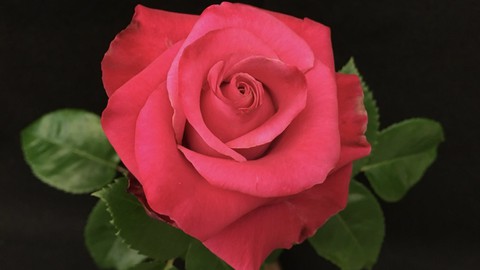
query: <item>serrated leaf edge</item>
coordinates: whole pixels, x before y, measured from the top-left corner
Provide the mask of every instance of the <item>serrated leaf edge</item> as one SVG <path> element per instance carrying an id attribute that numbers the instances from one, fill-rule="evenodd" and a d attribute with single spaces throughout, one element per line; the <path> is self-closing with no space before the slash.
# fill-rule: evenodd
<path id="1" fill-rule="evenodd" d="M 145 256 L 147 259 L 150 256 L 140 251 L 139 249 L 135 248 L 123 238 L 121 234 L 121 230 L 115 223 L 114 218 L 115 220 L 114 215 L 111 209 L 110 204 L 106 199 L 102 197 L 102 193 L 107 192 L 107 190 L 111 188 L 115 185 L 120 183 L 121 180 L 122 182 L 122 178 L 117 178 L 112 182 L 101 189 L 91 194 L 93 196 L 98 198 L 103 201 L 106 205 L 107 206 L 107 210 L 110 216 L 110 223 L 114 226 L 116 230 L 115 235 L 116 237 L 121 239 L 124 244 L 129 248 L 133 250 L 138 252 L 138 254 Z"/>
<path id="2" fill-rule="evenodd" d="M 138 255 L 141 255 L 145 257 L 137 265 L 143 262 L 149 257 L 144 254 L 141 254 L 138 250 L 133 248 L 127 243 L 126 243 L 124 239 L 118 235 L 118 229 L 113 223 L 113 219 L 111 211 L 109 210 L 107 202 L 104 200 L 99 198 L 106 206 L 106 210 L 109 215 L 110 219 L 109 222 L 115 229 L 116 230 L 114 234 L 116 236 L 116 240 L 119 240 L 124 244 L 130 249 L 133 251 L 137 252 Z M 87 222 L 89 220 L 91 216 L 96 205 L 92 209 L 87 218 Z M 84 240 L 86 243 L 86 231 L 84 228 Z M 109 255 L 112 251 L 110 248 L 109 251 L 107 254 Z M 129 269 L 136 266 L 134 265 L 128 268 Z M 93 257 L 92 255 L 89 256 Z"/>

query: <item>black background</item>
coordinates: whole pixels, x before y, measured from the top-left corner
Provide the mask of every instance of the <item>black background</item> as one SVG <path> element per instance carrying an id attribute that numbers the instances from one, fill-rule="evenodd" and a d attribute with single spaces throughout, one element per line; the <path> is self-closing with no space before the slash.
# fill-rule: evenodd
<path id="1" fill-rule="evenodd" d="M 418 116 L 433 118 L 444 124 L 447 141 L 440 147 L 438 160 L 427 172 L 422 181 L 398 204 L 382 203 L 385 215 L 387 233 L 376 269 L 480 269 L 480 180 L 478 176 L 480 144 L 479 120 L 480 62 L 480 0 L 439 1 L 431 0 L 312 1 L 243 1 L 257 6 L 319 21 L 331 27 L 337 68 L 353 55 L 377 99 L 383 128 L 402 119 Z M 73 1 L 26 1 L 0 0 L 0 82 L 1 120 L 0 251 L 0 269 L 95 269 L 83 244 L 83 228 L 88 214 L 96 199 L 87 195 L 69 195 L 46 186 L 34 177 L 22 158 L 19 142 L 19 131 L 42 114 L 56 109 L 68 107 L 83 108 L 100 114 L 107 101 L 101 82 L 100 62 L 111 40 L 130 21 L 135 3 L 181 12 L 198 13 L 214 1 L 127 1 L 123 0 Z M 316 256 L 311 249 L 302 244 L 280 258 L 286 269 L 336 269 Z"/>

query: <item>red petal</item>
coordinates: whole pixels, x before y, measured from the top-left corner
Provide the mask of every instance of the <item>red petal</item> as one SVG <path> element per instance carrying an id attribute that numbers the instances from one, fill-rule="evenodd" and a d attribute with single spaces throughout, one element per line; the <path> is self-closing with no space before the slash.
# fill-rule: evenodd
<path id="1" fill-rule="evenodd" d="M 248 148 L 269 143 L 285 130 L 293 120 L 305 107 L 307 96 L 307 86 L 304 74 L 296 67 L 287 65 L 279 60 L 262 57 L 257 57 L 253 56 L 246 59 L 238 63 L 227 72 L 227 77 L 231 74 L 242 72 L 248 73 L 267 86 L 271 96 L 278 108 L 275 114 L 259 127 L 236 139 L 230 141 L 226 144 L 233 148 Z"/>
<path id="2" fill-rule="evenodd" d="M 334 61 L 331 41 L 330 32 L 330 28 L 324 25 L 314 21 L 307 18 L 301 20 L 301 19 L 284 14 L 273 12 L 270 13 L 284 23 L 305 40 L 312 50 L 314 54 L 316 59 L 334 71 Z"/>
<path id="3" fill-rule="evenodd" d="M 335 73 L 320 63 L 306 74 L 308 85 L 308 93 L 307 104 L 305 108 L 282 134 L 274 142 L 268 153 L 262 158 L 241 163 L 231 160 L 210 157 L 199 154 L 182 147 L 180 149 L 201 175 L 213 185 L 226 189 L 237 191 L 260 197 L 286 196 L 298 193 L 324 181 L 327 176 L 337 163 L 340 151 L 340 137 L 338 127 L 337 96 L 336 90 Z"/>
<path id="4" fill-rule="evenodd" d="M 299 243 L 315 233 L 317 229 L 325 223 L 327 219 L 341 210 L 345 207 L 348 195 L 348 187 L 351 171 L 351 166 L 346 166 L 329 177 L 323 184 L 315 186 L 311 189 L 280 202 L 259 208 L 245 216 L 204 242 L 205 246 L 237 270 L 259 269 L 262 262 L 275 248 L 290 248 L 292 244 Z"/>
<path id="5" fill-rule="evenodd" d="M 245 214 L 269 201 L 236 192 L 219 189 L 211 186 L 200 176 L 178 150 L 173 130 L 171 126 L 172 109 L 170 105 L 165 87 L 153 92 L 139 114 L 136 127 L 135 148 L 140 176 L 136 177 L 142 185 L 149 205 L 154 211 L 161 215 L 169 216 L 179 228 L 196 238 L 204 240 L 210 237 Z"/>
<path id="6" fill-rule="evenodd" d="M 336 73 L 339 109 L 339 124 L 341 140 L 341 152 L 340 159 L 337 166 L 340 167 L 362 157 L 367 156 L 370 152 L 370 146 L 364 134 L 367 126 L 368 117 L 363 104 L 363 92 L 359 78 L 355 75 L 351 75 Z"/>
<path id="7" fill-rule="evenodd" d="M 244 157 L 223 143 L 206 125 L 202 116 L 200 103 L 202 88 L 207 79 L 210 68 L 220 61 L 225 61 L 225 65 L 228 66 L 248 56 L 255 55 L 263 55 L 267 57 L 276 58 L 276 55 L 262 42 L 252 34 L 242 29 L 234 29 L 230 28 L 210 32 L 197 40 L 186 48 L 184 50 L 179 62 L 177 76 L 178 74 L 178 93 L 179 103 L 173 105 L 177 112 L 184 114 L 189 123 L 203 139 L 207 145 L 222 155 L 228 156 L 238 161 L 246 161 Z M 179 128 L 183 130 L 183 126 L 180 127 L 181 122 L 177 121 L 174 126 L 176 132 L 180 132 Z"/>
<path id="8" fill-rule="evenodd" d="M 144 105 L 149 95 L 165 80 L 168 69 L 182 42 L 179 42 L 165 52 L 146 68 L 123 85 L 116 91 L 112 95 L 109 99 L 107 107 L 103 112 L 101 120 L 103 128 L 110 142 L 120 157 L 122 161 L 132 174 L 138 177 L 137 163 L 134 152 L 135 126 L 137 117 L 140 110 Z"/>
<path id="9" fill-rule="evenodd" d="M 185 38 L 190 31 L 198 16 L 176 13 L 160 10 L 150 9 L 137 4 L 135 13 L 129 26 L 117 35 L 110 45 L 109 49 L 105 55 L 102 64 L 103 79 L 104 85 L 109 96 L 127 81 L 142 70 L 164 51 L 178 41 Z"/>
<path id="10" fill-rule="evenodd" d="M 272 48 L 282 61 L 298 68 L 303 71 L 310 69 L 314 63 L 314 59 L 310 48 L 298 35 L 269 13 L 264 10 L 247 5 L 224 2 L 220 5 L 214 5 L 206 9 L 202 14 L 198 24 L 194 28 L 191 32 L 199 35 L 215 29 L 239 27 L 253 33 Z"/>
<path id="11" fill-rule="evenodd" d="M 274 51 L 283 62 L 296 67 L 303 71 L 310 69 L 314 63 L 314 56 L 311 50 L 305 41 L 280 21 L 267 12 L 263 10 L 247 5 L 224 2 L 220 5 L 214 5 L 209 7 L 201 14 L 200 18 L 185 41 L 184 47 L 188 46 L 195 41 L 209 32 L 220 29 L 229 29 L 233 28 L 242 29 L 251 33 L 260 39 L 270 48 Z M 177 72 L 178 63 L 182 54 L 182 49 L 178 57 L 172 66 L 167 84 L 170 99 L 174 108 L 178 108 L 178 88 L 179 75 Z M 181 140 L 185 120 L 185 116 L 180 112 L 175 111 L 173 119 L 177 140 Z M 218 48 L 222 48 L 224 42 L 229 40 L 225 39 L 215 45 Z"/>
<path id="12" fill-rule="evenodd" d="M 201 96 L 201 112 L 203 120 L 210 131 L 223 142 L 236 138 L 256 128 L 272 116 L 275 112 L 275 107 L 269 93 L 264 89 L 263 85 L 254 78 L 244 73 L 239 73 L 244 77 L 249 76 L 248 78 L 252 80 L 252 84 L 257 87 L 250 89 L 256 93 L 250 92 L 241 95 L 234 82 L 230 81 L 231 87 L 227 88 L 221 86 L 226 79 L 222 61 L 213 66 L 210 70 L 208 76 L 208 84 L 209 88 L 204 90 Z M 187 143 L 189 148 L 199 153 L 211 156 L 221 157 L 225 157 L 209 147 L 201 137 L 190 124 L 187 124 L 183 141 Z M 268 144 L 239 151 L 246 159 L 254 159 L 262 155 L 264 151 L 268 148 Z M 229 93 L 227 90 L 234 89 Z"/>

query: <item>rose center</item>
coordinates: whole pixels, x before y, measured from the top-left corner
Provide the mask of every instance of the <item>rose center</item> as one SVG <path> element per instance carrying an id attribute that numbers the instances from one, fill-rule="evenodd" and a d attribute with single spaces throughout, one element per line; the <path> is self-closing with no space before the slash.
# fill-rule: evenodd
<path id="1" fill-rule="evenodd" d="M 226 103 L 230 105 L 240 113 L 248 113 L 252 111 L 261 106 L 263 101 L 264 89 L 263 84 L 250 75 L 246 73 L 236 73 L 221 84 L 220 87 L 221 93 L 219 97 L 221 99 Z"/>
<path id="2" fill-rule="evenodd" d="M 209 71 L 205 82 L 202 88 L 200 104 L 201 112 L 204 123 L 207 130 L 196 129 L 188 123 L 185 128 L 185 132 L 184 143 L 191 149 L 199 153 L 211 156 L 220 157 L 226 157 L 216 151 L 215 146 L 209 145 L 205 140 L 209 133 L 216 137 L 222 142 L 227 143 L 233 140 L 238 139 L 261 126 L 276 113 L 276 106 L 270 94 L 270 88 L 265 85 L 261 79 L 259 79 L 246 68 L 235 69 L 231 70 L 236 66 L 227 68 L 224 62 L 220 61 L 211 67 Z M 249 160 L 261 157 L 269 147 L 269 143 L 255 145 L 246 147 L 236 147 L 232 149 L 242 155 Z"/>
<path id="3" fill-rule="evenodd" d="M 241 85 L 238 87 L 238 89 L 241 94 L 245 94 L 245 86 Z"/>

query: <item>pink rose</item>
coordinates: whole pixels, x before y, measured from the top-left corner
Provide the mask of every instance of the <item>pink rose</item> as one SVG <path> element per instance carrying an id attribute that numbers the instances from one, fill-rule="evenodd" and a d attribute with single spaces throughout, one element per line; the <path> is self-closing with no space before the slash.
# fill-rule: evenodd
<path id="1" fill-rule="evenodd" d="M 161 218 L 201 241 L 206 247 L 236 269 L 258 269 L 268 254 L 276 248 L 288 248 L 312 235 L 330 217 L 345 207 L 353 160 L 369 155 L 370 147 L 364 135 L 367 118 L 362 102 L 363 93 L 357 76 L 335 73 L 329 28 L 308 19 L 303 20 L 241 4 L 224 3 L 209 7 L 199 16 L 180 14 L 137 6 L 132 23 L 114 39 L 102 63 L 104 85 L 109 96 L 109 103 L 102 116 L 102 124 L 107 136 L 128 169 L 140 183 L 149 208 Z"/>

